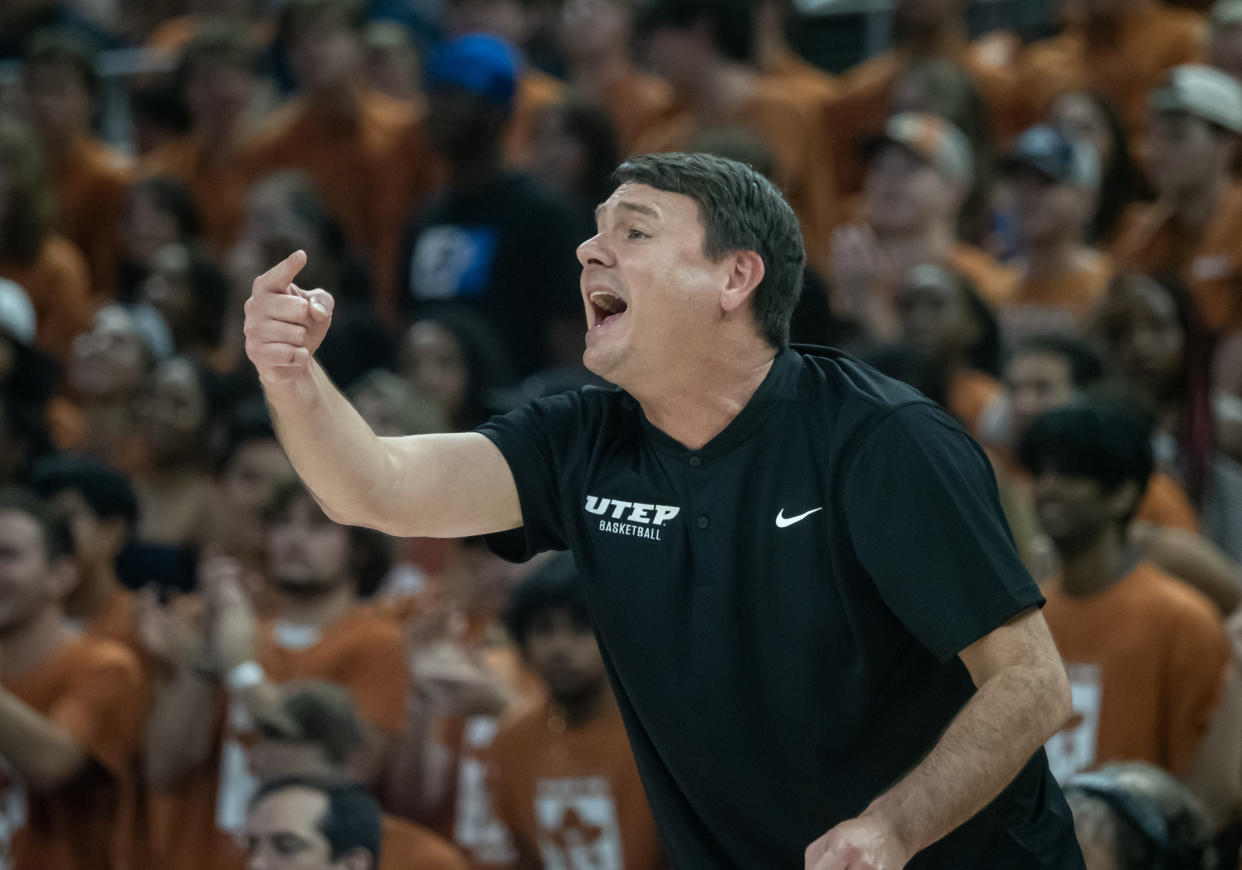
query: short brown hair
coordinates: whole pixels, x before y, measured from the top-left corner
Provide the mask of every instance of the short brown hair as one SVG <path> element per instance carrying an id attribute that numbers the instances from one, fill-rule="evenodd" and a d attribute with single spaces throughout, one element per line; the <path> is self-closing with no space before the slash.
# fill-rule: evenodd
<path id="1" fill-rule="evenodd" d="M 265 737 L 278 741 L 305 742 L 314 744 L 322 750 L 329 761 L 337 766 L 346 764 L 352 755 L 366 744 L 363 727 L 351 695 L 344 687 L 323 681 L 307 681 L 285 685 L 278 718 L 269 723 L 260 718 L 259 730 Z"/>

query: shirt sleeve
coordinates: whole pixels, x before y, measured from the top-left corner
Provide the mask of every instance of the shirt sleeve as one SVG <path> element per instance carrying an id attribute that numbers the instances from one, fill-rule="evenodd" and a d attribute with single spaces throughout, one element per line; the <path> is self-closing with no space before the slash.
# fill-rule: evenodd
<path id="1" fill-rule="evenodd" d="M 488 536 L 488 544 L 495 553 L 512 561 L 524 561 L 541 552 L 551 549 L 567 549 L 564 512 L 561 494 L 564 485 L 563 470 L 572 467 L 577 439 L 585 438 L 590 429 L 586 418 L 582 392 L 571 392 L 536 401 L 491 420 L 478 429 L 498 447 L 508 464 L 518 491 L 523 523 L 520 529 Z"/>
<path id="2" fill-rule="evenodd" d="M 846 472 L 843 500 L 845 519 L 856 556 L 893 613 L 925 648 L 944 662 L 1015 615 L 1043 604 L 1043 597 L 1019 559 L 1000 505 L 995 480 L 983 450 L 945 413 L 920 402 L 893 410 L 866 435 Z"/>
<path id="3" fill-rule="evenodd" d="M 49 712 L 49 718 L 79 741 L 89 755 L 115 776 L 124 776 L 137 751 L 146 709 L 144 685 L 139 662 L 127 649 L 109 642 L 101 645 L 76 673 L 72 687 Z"/>

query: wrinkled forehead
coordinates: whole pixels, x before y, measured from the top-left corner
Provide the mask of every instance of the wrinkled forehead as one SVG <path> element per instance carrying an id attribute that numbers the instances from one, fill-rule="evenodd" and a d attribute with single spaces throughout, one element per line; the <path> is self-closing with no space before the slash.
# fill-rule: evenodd
<path id="1" fill-rule="evenodd" d="M 659 189 L 645 184 L 626 182 L 618 186 L 610 196 L 596 207 L 596 219 L 599 226 L 610 217 L 614 220 L 623 215 L 640 216 L 665 227 L 702 229 L 698 204 L 694 199 L 687 195 Z"/>

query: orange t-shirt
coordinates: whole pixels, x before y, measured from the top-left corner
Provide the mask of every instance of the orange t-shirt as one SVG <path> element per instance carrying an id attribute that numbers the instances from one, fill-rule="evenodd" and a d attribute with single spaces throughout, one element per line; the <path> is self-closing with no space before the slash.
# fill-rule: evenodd
<path id="1" fill-rule="evenodd" d="M 916 60 L 905 51 L 897 49 L 875 56 L 848 70 L 840 79 L 837 95 L 829 102 L 827 110 L 832 132 L 833 156 L 837 189 L 843 194 L 861 190 L 865 173 L 864 156 L 860 148 L 868 137 L 881 133 L 890 112 L 891 92 L 895 82 Z M 1001 140 L 1022 129 L 1013 117 L 1014 81 L 1009 66 L 993 59 L 992 41 L 969 42 L 960 35 L 950 40 L 943 53 L 943 58 L 959 65 L 970 74 L 987 106 L 993 134 Z"/>
<path id="2" fill-rule="evenodd" d="M 604 865 L 629 870 L 654 870 L 668 866 L 661 849 L 656 826 L 631 751 L 620 713 L 610 698 L 609 709 L 587 723 L 569 729 L 549 704 L 530 711 L 508 724 L 494 737 L 489 758 L 488 784 L 496 812 L 510 832 L 519 854 L 533 866 L 583 867 Z"/>
<path id="3" fill-rule="evenodd" d="M 91 313 L 89 268 L 83 254 L 72 242 L 60 235 L 52 234 L 47 237 L 34 260 L 28 263 L 0 261 L 0 277 L 14 281 L 25 290 L 36 313 L 37 325 L 36 345 L 62 361 L 66 358 L 73 339 L 87 327 Z"/>
<path id="4" fill-rule="evenodd" d="M 797 91 L 810 100 L 816 100 L 827 106 L 830 100 L 835 99 L 841 91 L 841 87 L 836 77 L 809 63 L 793 52 L 787 51 L 773 59 L 763 70 L 765 76 L 782 87 Z"/>
<path id="5" fill-rule="evenodd" d="M 529 165 L 531 143 L 533 138 L 535 120 L 542 111 L 548 107 L 563 102 L 566 95 L 566 87 L 563 82 L 538 70 L 527 68 L 518 79 L 512 112 L 505 135 L 504 154 L 507 163 L 518 168 Z"/>
<path id="6" fill-rule="evenodd" d="M 132 651 L 141 658 L 142 645 L 139 639 L 137 624 L 137 595 L 131 590 L 118 584 L 114 589 L 105 606 L 90 620 L 80 628 L 89 635 L 118 643 Z"/>
<path id="7" fill-rule="evenodd" d="M 1141 130 L 1147 118 L 1147 97 L 1170 67 L 1200 61 L 1205 35 L 1203 16 L 1187 10 L 1171 8 L 1161 3 L 1142 0 L 1130 6 L 1116 27 L 1109 30 L 1111 39 L 1090 41 L 1081 23 L 1071 21 L 1060 35 L 1029 45 L 1019 63 L 1020 90 L 1026 123 L 1034 123 L 1044 115 L 1056 97 L 1068 92 L 1087 89 L 1100 93 L 1116 107 L 1131 135 Z"/>
<path id="8" fill-rule="evenodd" d="M 1189 497 L 1181 485 L 1165 472 L 1155 471 L 1150 478 L 1146 492 L 1135 518 L 1162 527 L 1175 528 L 1198 534 L 1200 528 L 1197 513 Z"/>
<path id="9" fill-rule="evenodd" d="M 165 175 L 181 182 L 190 192 L 203 224 L 204 238 L 218 252 L 227 252 L 237 239 L 244 211 L 248 180 L 238 160 L 220 164 L 210 159 L 197 136 L 187 134 L 162 145 L 143 156 L 139 164 L 139 173 L 145 177 Z"/>
<path id="10" fill-rule="evenodd" d="M 965 428 L 977 437 L 982 430 L 982 425 L 989 410 L 1003 400 L 1005 392 L 1004 387 L 997 379 L 985 373 L 970 369 L 963 368 L 956 371 L 951 378 L 947 388 L 946 403 L 947 410 L 962 423 Z"/>
<path id="11" fill-rule="evenodd" d="M 469 870 L 470 864 L 462 854 L 446 841 L 429 830 L 403 819 L 385 814 L 382 819 L 379 870 Z"/>
<path id="12" fill-rule="evenodd" d="M 1017 282 L 1017 274 L 981 249 L 958 241 L 946 256 L 946 265 L 969 280 L 984 302 L 995 310 L 1014 296 Z"/>
<path id="13" fill-rule="evenodd" d="M 680 151 L 688 147 L 699 132 L 712 127 L 733 126 L 749 131 L 760 138 L 771 153 L 774 163 L 774 181 L 781 189 L 801 224 L 809 264 L 826 274 L 829 255 L 831 229 L 839 219 L 839 206 L 831 164 L 823 155 L 831 153 L 831 143 L 822 105 L 783 89 L 779 82 L 760 76 L 750 97 L 736 107 L 731 116 L 706 122 L 689 110 L 684 110 L 651 130 L 637 145 L 640 152 Z"/>
<path id="14" fill-rule="evenodd" d="M 392 734 L 404 728 L 408 678 L 402 627 L 389 616 L 370 606 L 359 606 L 322 632 L 282 628 L 273 620 L 263 622 L 256 643 L 256 658 L 274 684 L 297 680 L 324 680 L 348 688 L 363 719 L 381 730 Z M 244 710 L 232 706 L 222 718 L 220 743 L 207 763 L 176 788 L 154 796 L 159 848 L 169 870 L 221 870 L 235 866 L 241 850 L 233 835 L 244 826 L 246 805 L 259 784 L 250 771 L 246 746 L 249 723 Z"/>
<path id="15" fill-rule="evenodd" d="M 1075 268 L 1059 275 L 1037 279 L 1027 276 L 1020 265 L 1016 270 L 1018 275 L 1012 296 L 1000 304 L 997 312 L 1007 343 L 1013 346 L 1032 336 L 1054 332 L 1080 334 L 1088 328 L 1098 302 L 1105 292 L 1114 273 L 1111 258 L 1092 250 L 1084 250 Z"/>
<path id="16" fill-rule="evenodd" d="M 676 115 L 678 108 L 673 88 L 662 78 L 630 68 L 604 87 L 599 103 L 608 112 L 616 127 L 622 156 L 638 153 L 639 145 L 651 130 L 667 122 Z"/>
<path id="17" fill-rule="evenodd" d="M 56 197 L 58 226 L 61 232 L 84 253 L 89 267 L 91 294 L 94 299 L 111 297 L 114 288 L 118 259 L 119 231 L 126 193 L 131 180 L 132 164 L 126 156 L 91 138 L 84 138 L 50 161 L 49 173 Z"/>
<path id="18" fill-rule="evenodd" d="M 23 702 L 73 736 L 98 766 L 51 795 L 26 790 L 13 768 L 0 757 L 0 830 L 11 834 L 11 866 L 19 870 L 42 868 L 57 870 L 140 870 L 130 862 L 135 853 L 131 827 L 134 794 L 133 765 L 141 738 L 145 710 L 143 681 L 139 664 L 131 652 L 106 640 L 82 636 L 67 642 L 42 664 L 20 678 L 5 683 L 6 688 Z"/>
<path id="19" fill-rule="evenodd" d="M 405 224 L 417 204 L 437 185 L 440 165 L 430 152 L 422 132 L 421 109 L 370 90 L 359 98 L 358 110 L 351 121 L 331 114 L 304 98 L 294 98 L 243 146 L 240 161 L 248 181 L 252 183 L 267 174 L 287 168 L 306 172 L 341 225 L 351 246 L 368 258 L 375 287 L 377 308 L 385 315 L 395 313 L 395 282 L 400 241 Z"/>
<path id="20" fill-rule="evenodd" d="M 1162 203 L 1132 205 L 1124 215 L 1113 250 L 1119 268 L 1149 273 L 1168 273 L 1177 275 L 1186 283 L 1207 328 L 1227 332 L 1242 327 L 1242 186 L 1233 183 L 1222 196 L 1206 226 L 1199 232 L 1185 232 L 1174 221 L 1170 209 Z"/>
<path id="21" fill-rule="evenodd" d="M 1113 761 L 1148 761 L 1180 776 L 1192 762 L 1218 701 L 1231 651 L 1219 613 L 1207 597 L 1143 561 L 1109 589 L 1089 598 L 1074 598 L 1065 593 L 1060 577 L 1046 584 L 1043 613 L 1071 678 L 1074 712 L 1069 722 L 1047 744 L 1050 766 L 1060 782 L 1077 772 Z"/>

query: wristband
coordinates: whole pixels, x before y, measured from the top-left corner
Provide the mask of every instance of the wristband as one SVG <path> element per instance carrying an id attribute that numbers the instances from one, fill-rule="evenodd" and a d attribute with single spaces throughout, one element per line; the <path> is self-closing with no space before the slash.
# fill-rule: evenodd
<path id="1" fill-rule="evenodd" d="M 224 681 L 229 691 L 236 693 L 243 692 L 261 684 L 266 680 L 265 672 L 259 663 L 253 660 L 248 660 L 237 665 L 228 671 Z"/>

